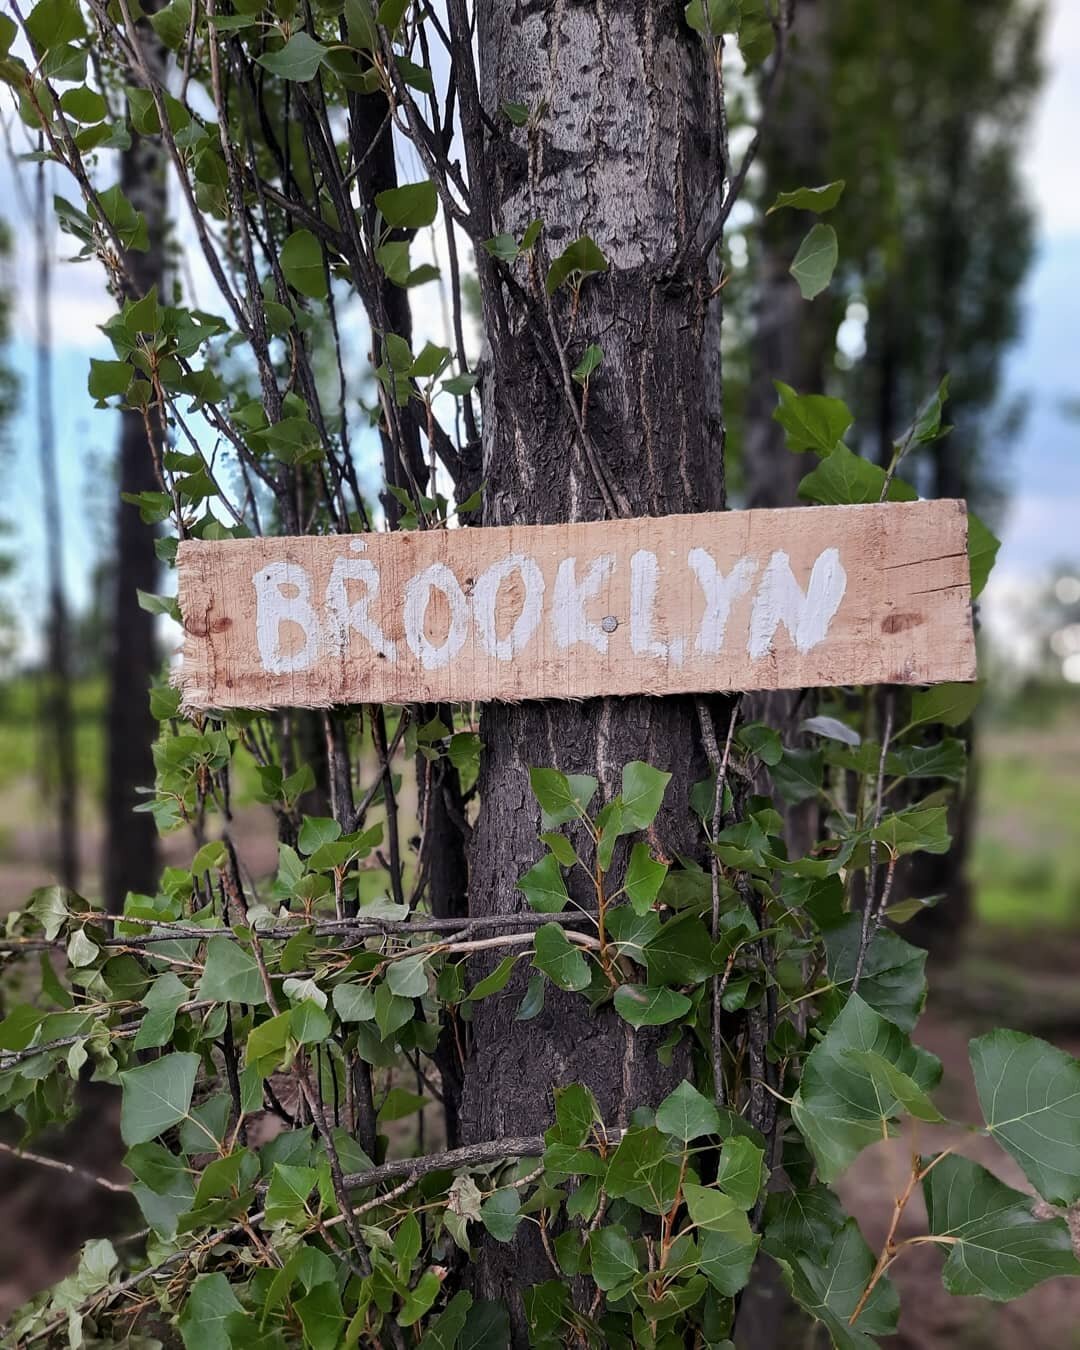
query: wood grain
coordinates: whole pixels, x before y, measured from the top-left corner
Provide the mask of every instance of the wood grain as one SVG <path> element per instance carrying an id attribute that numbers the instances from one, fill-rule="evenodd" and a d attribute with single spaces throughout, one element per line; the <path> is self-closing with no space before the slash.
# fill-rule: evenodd
<path id="1" fill-rule="evenodd" d="M 179 553 L 179 599 L 185 633 L 182 664 L 176 676 L 188 708 L 328 706 L 335 704 L 545 700 L 877 683 L 923 684 L 976 678 L 964 504 L 959 500 L 699 514 L 575 524 L 181 543 Z M 716 568 L 721 581 L 739 569 L 721 639 L 706 592 Z M 456 601 L 457 618 L 442 590 L 414 580 L 434 566 Z M 593 593 L 576 603 L 568 579 L 581 586 L 595 566 Z"/>

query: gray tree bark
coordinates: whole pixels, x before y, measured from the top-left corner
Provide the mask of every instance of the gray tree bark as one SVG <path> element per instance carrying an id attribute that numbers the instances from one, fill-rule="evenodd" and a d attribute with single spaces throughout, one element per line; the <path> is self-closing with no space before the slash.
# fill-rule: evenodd
<path id="1" fill-rule="evenodd" d="M 534 256 L 521 289 L 485 292 L 489 353 L 483 386 L 484 525 L 602 519 L 606 494 L 635 516 L 716 509 L 724 505 L 719 301 L 697 244 L 701 220 L 718 201 L 718 146 L 706 48 L 684 23 L 682 2 L 562 3 L 552 6 L 484 0 L 478 6 L 481 101 L 493 132 L 484 154 L 493 229 L 521 236 L 532 218 L 543 219 L 545 257 Z M 484 713 L 481 806 L 471 848 L 470 913 L 510 912 L 524 904 L 514 882 L 540 855 L 538 809 L 529 790 L 530 765 L 597 774 L 604 800 L 618 791 L 623 764 L 640 758 L 675 774 L 655 834 L 668 851 L 698 849 L 700 836 L 688 808 L 688 789 L 708 774 L 691 699 L 636 699 L 489 707 Z M 593 1089 L 606 1122 L 625 1125 L 632 1107 L 662 1098 L 685 1069 L 685 1060 L 665 1069 L 655 1058 L 660 1036 L 634 1032 L 608 1008 L 591 1016 L 584 998 L 547 989 L 545 1012 L 528 1024 L 514 1021 L 527 973 L 521 969 L 504 994 L 477 1004 L 461 1108 L 463 1142 L 537 1130 L 551 1121 L 554 1086 L 581 1081 Z M 474 1271 L 477 1295 L 509 1302 L 516 1343 L 525 1343 L 519 1291 L 552 1275 L 538 1241 L 524 1224 L 512 1244 L 481 1243 Z M 582 414 L 608 485 L 602 490 L 583 450 L 560 371 L 547 365 L 539 349 L 554 350 L 552 329 L 560 335 L 571 368 L 591 341 L 605 350 Z M 565 287 L 548 312 L 543 289 L 546 264 L 581 234 L 589 234 L 606 255 L 609 270 L 585 282 L 575 314 Z M 504 99 L 550 108 L 534 130 L 513 130 L 498 109 Z"/>

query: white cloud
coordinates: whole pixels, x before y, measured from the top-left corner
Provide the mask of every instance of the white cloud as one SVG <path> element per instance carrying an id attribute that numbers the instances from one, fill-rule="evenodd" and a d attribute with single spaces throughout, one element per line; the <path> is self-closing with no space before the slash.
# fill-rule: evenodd
<path id="1" fill-rule="evenodd" d="M 1044 57 L 1047 67 L 1047 77 L 1034 118 L 1027 169 L 1031 189 L 1040 214 L 1043 232 L 1049 236 L 1080 232 L 1080 191 L 1076 175 L 1068 166 L 1076 164 L 1076 130 L 1080 122 L 1080 4 L 1075 0 L 1052 0 L 1044 41 Z"/>

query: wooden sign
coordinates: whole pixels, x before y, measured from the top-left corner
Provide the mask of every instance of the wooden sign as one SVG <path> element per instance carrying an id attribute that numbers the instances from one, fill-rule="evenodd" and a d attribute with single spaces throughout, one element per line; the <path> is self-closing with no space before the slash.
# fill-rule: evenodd
<path id="1" fill-rule="evenodd" d="M 532 527 L 477 528 L 180 544 L 179 599 L 185 633 L 180 685 L 188 708 L 326 706 L 339 703 L 554 699 L 876 683 L 967 681 L 975 677 L 964 503 L 957 500 L 707 514 Z"/>

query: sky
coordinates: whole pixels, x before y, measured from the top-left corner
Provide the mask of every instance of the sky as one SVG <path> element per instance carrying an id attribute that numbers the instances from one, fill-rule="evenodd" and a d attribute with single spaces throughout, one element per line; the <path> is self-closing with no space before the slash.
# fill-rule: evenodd
<path id="1" fill-rule="evenodd" d="M 1045 50 L 1048 74 L 1035 115 L 1024 169 L 1039 221 L 1038 257 L 1025 285 L 1023 334 L 1005 362 L 1004 393 L 1023 393 L 1030 409 L 1010 459 L 1011 502 L 1004 520 L 998 565 L 982 606 L 990 631 L 1009 632 L 1037 580 L 1058 562 L 1080 564 L 1080 366 L 1080 184 L 1073 169 L 1080 116 L 1080 0 L 1051 0 Z M 58 452 L 65 493 L 63 525 L 66 579 L 74 607 L 83 608 L 89 595 L 92 563 L 100 554 L 114 500 L 107 465 L 117 437 L 117 414 L 95 409 L 85 390 L 89 357 L 112 354 L 98 328 L 113 310 L 97 263 L 56 263 L 52 301 L 54 397 Z M 33 311 L 34 234 L 15 189 L 7 157 L 0 159 L 0 208 L 15 231 L 16 251 L 9 280 L 18 302 L 10 360 L 24 380 L 22 406 L 13 431 L 14 472 L 3 476 L 12 489 L 0 506 L 0 516 L 14 523 L 22 556 L 28 561 L 16 580 L 13 597 L 31 621 L 24 625 L 24 651 L 34 650 L 32 615 L 40 611 L 43 595 L 40 474 L 37 467 L 33 391 L 35 317 Z M 441 339 L 442 320 L 436 286 L 421 290 L 420 335 Z M 210 279 L 196 270 L 197 299 L 207 308 L 218 308 Z M 55 252 L 60 259 L 74 252 L 69 237 L 58 235 Z M 73 197 L 72 187 L 57 179 L 49 188 Z M 22 170 L 28 187 L 32 167 Z"/>

